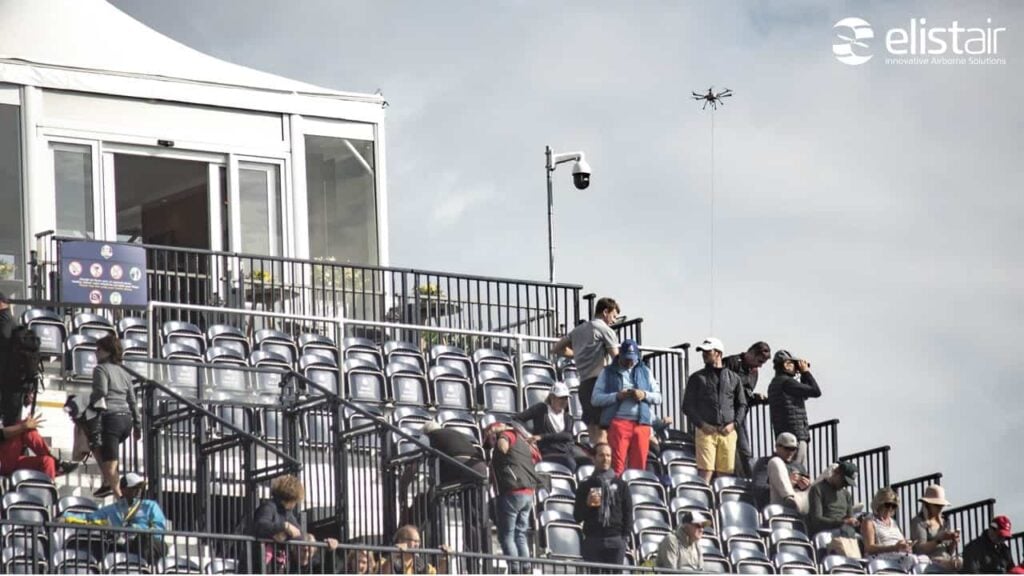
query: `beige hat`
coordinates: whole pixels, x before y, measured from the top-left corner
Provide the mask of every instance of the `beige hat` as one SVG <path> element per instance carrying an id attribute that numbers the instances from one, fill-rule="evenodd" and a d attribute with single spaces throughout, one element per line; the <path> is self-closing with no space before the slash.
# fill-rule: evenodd
<path id="1" fill-rule="evenodd" d="M 945 497 L 944 488 L 939 485 L 930 485 L 925 488 L 924 495 L 918 500 L 921 502 L 942 506 L 949 506 L 950 502 Z"/>

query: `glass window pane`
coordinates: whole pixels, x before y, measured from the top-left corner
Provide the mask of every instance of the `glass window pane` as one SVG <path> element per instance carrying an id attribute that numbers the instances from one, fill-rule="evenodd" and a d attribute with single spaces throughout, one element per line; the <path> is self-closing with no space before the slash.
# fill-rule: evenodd
<path id="1" fill-rule="evenodd" d="M 57 214 L 56 225 L 58 235 L 68 235 L 93 237 L 94 231 L 93 181 L 91 147 L 83 145 L 53 144 L 56 209 Z"/>
<path id="2" fill-rule="evenodd" d="M 14 105 L 0 105 L 0 202 L 7 214 L 3 226 L 0 226 L 0 288 L 9 295 L 16 294 L 24 297 L 24 235 L 22 203 L 20 128 L 20 108 Z"/>
<path id="3" fill-rule="evenodd" d="M 240 220 L 242 241 L 241 252 L 262 255 L 281 255 L 283 250 L 281 206 L 278 165 L 246 165 L 239 168 L 239 194 L 241 207 Z"/>
<path id="4" fill-rule="evenodd" d="M 310 251 L 311 256 L 318 258 L 333 258 L 339 262 L 377 265 L 378 254 L 373 142 L 307 135 L 305 138 Z"/>

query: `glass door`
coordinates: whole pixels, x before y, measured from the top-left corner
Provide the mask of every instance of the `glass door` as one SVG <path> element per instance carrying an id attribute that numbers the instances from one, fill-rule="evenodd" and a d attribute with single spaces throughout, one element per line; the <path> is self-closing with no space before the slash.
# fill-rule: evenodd
<path id="1" fill-rule="evenodd" d="M 230 250 L 239 254 L 233 275 L 241 281 L 246 305 L 266 309 L 273 309 L 288 303 L 293 295 L 289 287 L 292 271 L 279 259 L 287 252 L 285 204 L 283 200 L 282 163 L 237 158 L 237 179 L 232 183 L 228 210 L 230 214 Z"/>
<path id="2" fill-rule="evenodd" d="M 49 141 L 49 150 L 51 159 L 54 196 L 54 229 L 57 236 L 97 239 L 108 239 L 104 214 L 102 196 L 99 192 L 97 149 L 96 143 L 84 141 Z"/>
<path id="3" fill-rule="evenodd" d="M 117 241 L 147 245 L 151 299 L 208 305 L 220 303 L 225 293 L 224 265 L 215 253 L 223 247 L 221 207 L 225 155 L 127 146 L 112 144 L 103 146 L 103 192 L 110 231 Z"/>

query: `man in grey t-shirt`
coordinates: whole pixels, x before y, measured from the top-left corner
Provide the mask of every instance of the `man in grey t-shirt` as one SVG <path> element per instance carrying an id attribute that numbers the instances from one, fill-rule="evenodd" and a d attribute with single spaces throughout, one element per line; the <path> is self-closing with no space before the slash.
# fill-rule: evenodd
<path id="1" fill-rule="evenodd" d="M 595 382 L 603 369 L 611 359 L 618 355 L 619 345 L 618 338 L 610 327 L 620 312 L 619 306 L 614 299 L 606 297 L 597 300 L 594 319 L 580 324 L 556 343 L 552 350 L 553 354 L 573 358 L 580 378 L 578 396 L 583 409 L 583 421 L 588 427 L 588 432 L 592 446 L 607 442 L 606 433 L 599 425 L 601 409 L 592 406 L 591 401 Z"/>

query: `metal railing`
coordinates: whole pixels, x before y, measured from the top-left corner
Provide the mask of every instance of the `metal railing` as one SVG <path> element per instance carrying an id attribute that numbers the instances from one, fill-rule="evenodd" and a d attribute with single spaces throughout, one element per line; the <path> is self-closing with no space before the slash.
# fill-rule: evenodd
<path id="1" fill-rule="evenodd" d="M 663 402 L 656 414 L 673 419 L 673 427 L 682 430 L 687 430 L 687 424 L 682 409 L 683 390 L 689 375 L 688 371 L 689 343 L 684 343 L 671 348 L 672 351 L 650 349 L 640 345 L 643 352 L 643 360 L 651 370 L 652 374 L 660 384 L 663 398 Z"/>
<path id="2" fill-rule="evenodd" d="M 989 526 L 994 515 L 994 507 L 996 500 L 991 498 L 947 509 L 943 513 L 951 528 L 960 531 L 960 551 L 962 552 L 963 547 L 982 534 Z"/>
<path id="3" fill-rule="evenodd" d="M 580 286 L 389 267 L 352 265 L 320 259 L 301 259 L 152 245 L 131 244 L 146 249 L 149 300 L 187 303 L 207 306 L 248 307 L 278 310 L 301 316 L 339 317 L 395 322 L 420 326 L 432 326 L 557 337 L 575 326 L 580 317 Z M 60 255 L 63 242 L 81 240 L 44 234 L 37 236 L 37 248 L 33 266 L 31 292 L 38 300 L 60 300 Z M 373 333 L 363 335 L 376 339 Z"/>
<path id="4" fill-rule="evenodd" d="M 808 472 L 811 478 L 816 478 L 830 465 L 838 460 L 838 431 L 839 419 L 831 419 L 825 421 L 809 425 L 810 439 L 807 460 Z"/>
<path id="5" fill-rule="evenodd" d="M 937 485 L 941 483 L 942 473 L 934 473 L 891 484 L 891 487 L 899 497 L 899 508 L 897 514 L 897 519 L 904 535 L 910 537 L 911 533 L 910 528 L 911 522 L 922 506 L 918 501 L 924 494 L 926 488 L 931 485 Z"/>
<path id="6" fill-rule="evenodd" d="M 755 461 L 759 458 L 772 455 L 776 449 L 770 415 L 770 408 L 768 404 L 760 404 L 755 406 L 748 405 L 746 424 L 746 431 L 749 436 L 751 449 Z"/>
<path id="7" fill-rule="evenodd" d="M 875 493 L 879 489 L 890 485 L 889 478 L 889 445 L 839 457 L 840 462 L 853 462 L 858 466 L 859 472 L 857 484 L 852 490 L 856 501 L 864 504 L 866 510 L 870 511 L 870 506 Z"/>
<path id="8" fill-rule="evenodd" d="M 643 344 L 642 335 L 642 330 L 643 318 L 638 317 L 624 320 L 613 324 L 610 328 L 615 331 L 617 337 L 620 342 L 625 339 L 631 339 L 639 344 Z"/>
<path id="9" fill-rule="evenodd" d="M 1010 548 L 1016 565 L 1024 564 L 1024 530 L 1013 535 L 1008 541 L 1008 545 Z"/>
<path id="10" fill-rule="evenodd" d="M 139 386 L 144 435 L 141 456 L 136 443 L 123 443 L 121 457 L 126 469 L 144 472 L 175 526 L 187 530 L 232 531 L 247 509 L 254 509 L 259 499 L 260 486 L 280 475 L 302 471 L 301 462 L 242 427 L 203 406 L 199 399 L 204 397 L 202 380 L 198 380 L 196 388 L 169 386 L 126 366 L 126 370 L 143 385 Z M 178 366 L 194 368 L 191 364 L 136 360 L 154 366 Z"/>
<path id="11" fill-rule="evenodd" d="M 393 574 L 405 572 L 403 565 L 410 561 L 414 573 L 426 573 L 431 567 L 438 573 L 501 573 L 514 558 L 447 548 L 429 547 L 410 549 L 359 542 L 328 543 L 322 540 L 298 540 L 281 542 L 257 539 L 243 534 L 225 534 L 174 530 L 156 531 L 85 524 L 68 524 L 58 521 L 36 523 L 0 520 L 1 530 L 22 542 L 21 548 L 5 551 L 2 573 L 175 573 L 331 574 L 348 573 Z M 628 574 L 679 573 L 670 570 L 632 565 L 610 565 L 584 562 L 578 558 L 541 557 L 528 559 L 531 569 L 543 574 L 611 573 Z"/>

